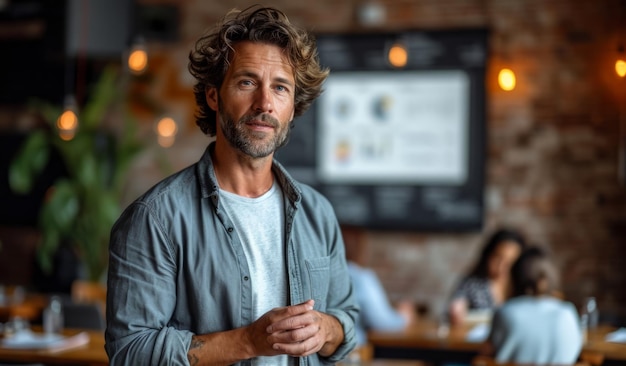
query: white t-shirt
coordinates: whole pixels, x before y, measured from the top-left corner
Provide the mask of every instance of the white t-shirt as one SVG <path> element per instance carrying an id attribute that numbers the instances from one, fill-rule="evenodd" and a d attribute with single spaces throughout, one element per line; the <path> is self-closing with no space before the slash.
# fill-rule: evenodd
<path id="1" fill-rule="evenodd" d="M 283 195 L 278 185 L 275 181 L 272 188 L 261 196 L 254 198 L 240 196 L 220 189 L 220 194 L 225 210 L 232 221 L 241 241 L 250 271 L 252 284 L 254 316 L 256 320 L 270 310 L 276 307 L 282 307 L 288 305 L 288 289 L 285 252 Z M 275 356 L 273 357 L 259 357 L 252 360 L 252 364 L 257 366 L 282 365 L 295 365 L 296 361 L 285 356 Z"/>

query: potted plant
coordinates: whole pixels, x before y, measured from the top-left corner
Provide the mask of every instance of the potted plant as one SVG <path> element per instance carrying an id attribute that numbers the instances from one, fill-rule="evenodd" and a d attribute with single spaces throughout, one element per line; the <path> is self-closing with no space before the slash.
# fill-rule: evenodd
<path id="1" fill-rule="evenodd" d="M 60 129 L 57 120 L 62 111 L 60 107 L 40 102 L 34 106 L 47 123 L 46 128 L 33 131 L 27 138 L 11 164 L 9 171 L 9 185 L 15 192 L 28 193 L 46 165 L 53 149 L 61 156 L 67 174 L 56 180 L 47 192 L 39 214 L 38 227 L 41 232 L 41 239 L 37 249 L 37 260 L 44 273 L 52 270 L 54 255 L 61 246 L 69 246 L 76 255 L 83 268 L 87 281 L 101 281 L 107 269 L 109 235 L 111 227 L 121 212 L 121 196 L 125 175 L 132 160 L 142 148 L 136 133 L 136 123 L 126 111 L 125 93 L 121 93 L 119 73 L 114 67 L 107 67 L 103 72 L 91 91 L 90 96 L 78 115 L 78 125 L 69 136 Z M 105 123 L 115 118 L 123 119 L 123 123 Z"/>

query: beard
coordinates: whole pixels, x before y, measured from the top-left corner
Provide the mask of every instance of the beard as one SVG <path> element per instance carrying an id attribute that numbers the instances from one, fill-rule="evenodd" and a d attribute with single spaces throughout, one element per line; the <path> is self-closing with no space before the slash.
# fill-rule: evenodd
<path id="1" fill-rule="evenodd" d="M 250 157 L 257 158 L 267 157 L 288 142 L 290 131 L 290 124 L 283 125 L 275 118 L 267 114 L 263 113 L 256 115 L 246 115 L 237 121 L 231 116 L 226 113 L 220 99 L 219 104 L 220 126 L 226 139 L 231 145 Z M 267 132 L 250 131 L 245 125 L 251 120 L 259 120 L 269 124 L 274 128 L 275 134 L 269 137 Z"/>

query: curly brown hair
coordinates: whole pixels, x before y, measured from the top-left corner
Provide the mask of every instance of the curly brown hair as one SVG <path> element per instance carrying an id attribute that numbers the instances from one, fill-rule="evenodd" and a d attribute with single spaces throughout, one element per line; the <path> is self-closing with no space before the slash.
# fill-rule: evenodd
<path id="1" fill-rule="evenodd" d="M 242 41 L 262 42 L 278 46 L 284 50 L 289 62 L 293 67 L 296 86 L 295 91 L 294 116 L 301 116 L 322 92 L 322 85 L 329 73 L 328 68 L 322 68 L 319 61 L 315 37 L 306 31 L 291 24 L 285 14 L 275 8 L 254 6 L 241 11 L 232 9 L 217 25 L 215 29 L 198 39 L 193 50 L 190 52 L 188 69 L 197 81 L 193 88 L 197 106 L 196 123 L 206 135 L 212 136 L 216 135 L 216 113 L 206 103 L 205 91 L 213 86 L 219 90 L 222 84 L 232 56 L 234 43 Z"/>

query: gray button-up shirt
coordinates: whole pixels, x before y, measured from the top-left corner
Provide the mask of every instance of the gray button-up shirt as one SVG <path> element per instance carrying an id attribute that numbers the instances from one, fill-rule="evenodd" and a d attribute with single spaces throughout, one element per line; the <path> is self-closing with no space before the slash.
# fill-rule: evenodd
<path id="1" fill-rule="evenodd" d="M 188 365 L 187 355 L 192 335 L 223 331 L 245 326 L 253 322 L 251 276 L 241 243 L 233 225 L 220 205 L 217 182 L 210 157 L 211 143 L 199 162 L 160 182 L 127 208 L 112 229 L 110 245 L 107 303 L 106 350 L 112 365 Z M 354 325 L 358 310 L 348 272 L 342 238 L 332 207 L 324 197 L 310 187 L 294 181 L 279 163 L 274 161 L 273 170 L 285 197 L 285 231 L 290 303 L 295 304 L 314 298 L 316 310 L 335 316 L 343 326 L 344 340 L 334 355 L 326 359 L 316 354 L 300 359 L 300 365 L 333 364 L 347 355 L 356 345 Z"/>

